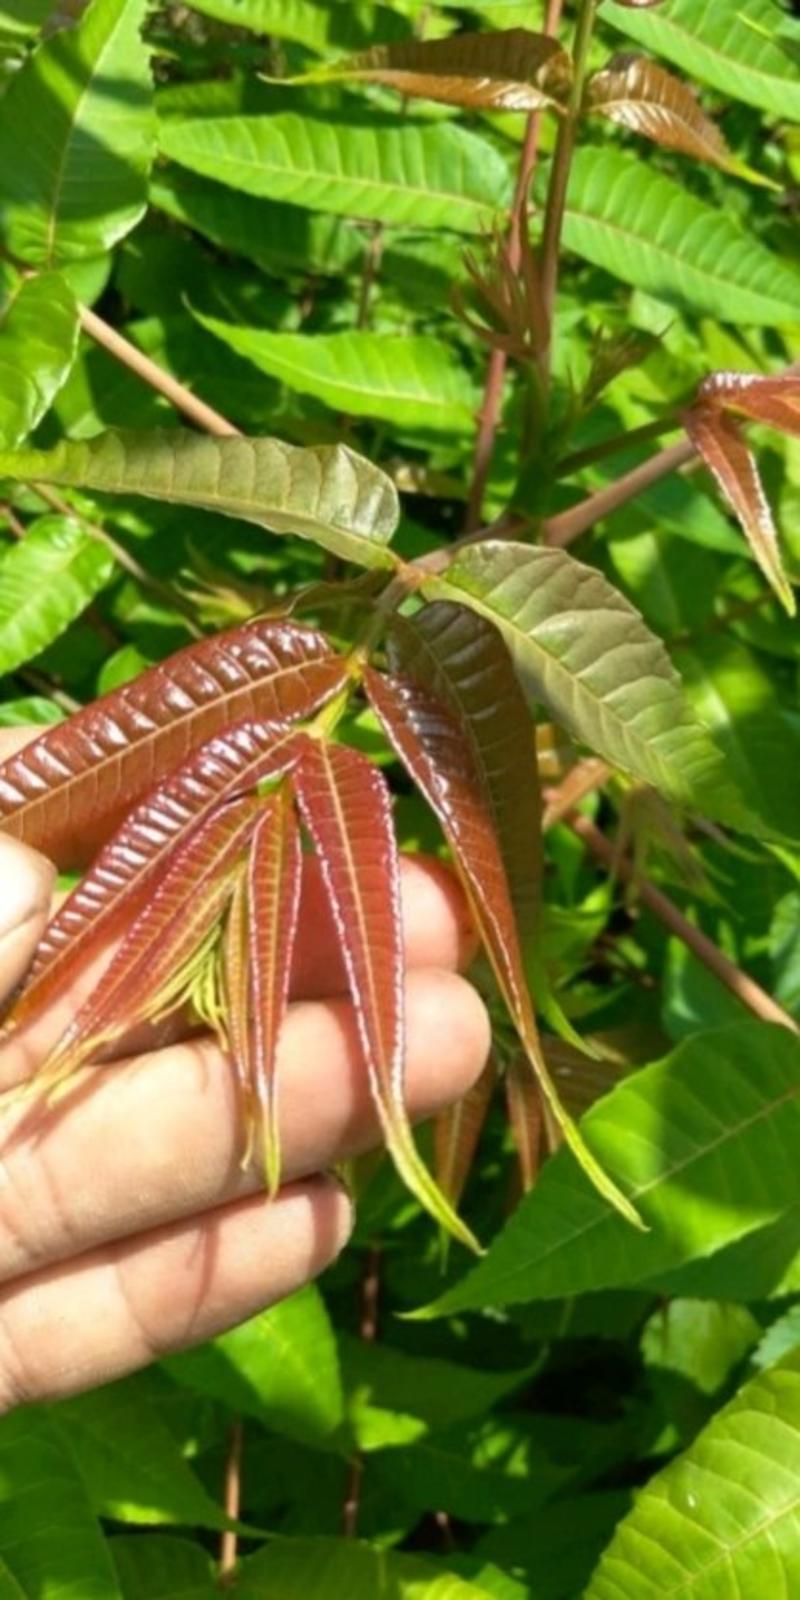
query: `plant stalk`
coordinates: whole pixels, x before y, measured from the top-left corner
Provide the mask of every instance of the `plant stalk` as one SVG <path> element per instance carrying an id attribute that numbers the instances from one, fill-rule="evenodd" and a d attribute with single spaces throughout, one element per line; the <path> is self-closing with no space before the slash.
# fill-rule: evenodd
<path id="1" fill-rule="evenodd" d="M 145 355 L 132 343 L 86 306 L 80 306 L 80 325 L 96 342 L 163 396 L 189 419 L 206 432 L 219 437 L 236 436 L 240 431 L 216 410 L 197 398 L 182 384 Z"/>
<path id="2" fill-rule="evenodd" d="M 573 82 L 567 112 L 560 125 L 550 178 L 541 248 L 541 286 L 545 325 L 548 332 L 547 344 L 541 359 L 542 387 L 547 387 L 552 353 L 553 325 L 558 279 L 560 248 L 569 178 L 582 109 L 590 48 L 598 0 L 580 0 L 573 49 Z"/>

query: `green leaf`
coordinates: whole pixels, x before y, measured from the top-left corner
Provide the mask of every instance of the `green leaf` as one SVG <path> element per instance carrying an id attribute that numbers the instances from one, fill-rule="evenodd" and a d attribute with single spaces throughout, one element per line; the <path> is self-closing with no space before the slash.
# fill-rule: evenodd
<path id="1" fill-rule="evenodd" d="M 339 1345 L 347 1409 L 355 1439 L 362 1450 L 370 1451 L 411 1444 L 430 1433 L 488 1413 L 499 1400 L 521 1386 L 530 1377 L 530 1368 L 512 1372 L 479 1371 L 459 1363 L 413 1355 L 387 1345 L 360 1340 L 346 1334 L 340 1336 Z"/>
<path id="2" fill-rule="evenodd" d="M 0 477 L 37 480 L 126 495 L 141 495 L 163 501 L 227 513 L 283 534 L 294 533 L 364 566 L 393 566 L 393 557 L 386 547 L 398 521 L 397 495 L 392 483 L 379 469 L 343 445 L 298 448 L 270 438 L 212 438 L 181 430 L 143 432 L 110 431 L 88 442 L 63 442 L 50 451 L 24 450 L 0 452 Z"/>
<path id="3" fill-rule="evenodd" d="M 428 1600 L 485 1600 L 485 1592 L 451 1573 L 444 1564 L 374 1548 L 347 1540 L 313 1539 L 276 1540 L 243 1562 L 236 1590 L 237 1600 Z"/>
<path id="4" fill-rule="evenodd" d="M 268 117 L 237 116 L 169 121 L 160 126 L 162 152 L 185 167 L 257 197 L 289 201 L 298 206 L 385 223 L 475 233 L 491 226 L 498 212 L 510 199 L 510 175 L 504 160 L 485 139 L 454 124 L 366 124 L 283 113 Z"/>
<path id="5" fill-rule="evenodd" d="M 194 314 L 203 327 L 264 372 L 300 392 L 313 395 L 338 412 L 384 420 L 415 430 L 466 432 L 474 426 L 477 399 L 470 378 L 449 346 L 432 336 L 350 331 L 328 334 L 274 333 L 263 329 L 237 326 L 194 310 Z"/>
<path id="6" fill-rule="evenodd" d="M 150 184 L 150 203 L 170 217 L 191 227 L 225 251 L 241 255 L 271 273 L 295 272 L 338 275 L 356 267 L 363 254 L 366 239 L 343 218 L 310 212 L 300 207 L 255 198 L 175 166 L 157 169 Z"/>
<path id="7" fill-rule="evenodd" d="M 421 1513 L 441 1510 L 471 1524 L 528 1515 L 561 1488 L 569 1473 L 554 1463 L 539 1439 L 535 1422 L 530 1426 L 527 1417 L 488 1415 L 483 1422 L 464 1425 L 434 1434 L 411 1447 L 391 1448 L 369 1458 L 369 1476 L 387 1487 L 392 1497 Z"/>
<path id="8" fill-rule="evenodd" d="M 651 11 L 628 8 L 608 0 L 600 11 L 601 18 L 654 53 L 666 57 L 695 78 L 700 79 L 727 95 L 744 101 L 780 117 L 800 120 L 800 91 L 796 59 L 782 47 L 779 33 L 786 23 L 785 9 L 773 0 L 670 0 Z"/>
<path id="9" fill-rule="evenodd" d="M 768 1327 L 752 1357 L 753 1365 L 759 1370 L 768 1369 L 800 1346 L 800 1304 L 795 1304 Z"/>
<path id="10" fill-rule="evenodd" d="M 680 803 L 715 805 L 709 792 L 720 779 L 721 759 L 706 728 L 693 716 L 662 643 L 648 629 L 639 615 L 596 569 L 580 564 L 565 552 L 506 541 L 489 541 L 466 547 L 441 577 L 425 581 L 425 592 L 467 604 L 501 628 L 530 699 L 543 702 L 553 717 L 598 754 L 655 786 Z"/>
<path id="11" fill-rule="evenodd" d="M 626 283 L 642 289 L 669 304 L 738 324 L 776 326 L 800 323 L 800 275 L 771 252 L 722 209 L 704 203 L 636 157 L 603 147 L 579 151 L 572 165 L 564 227 L 566 247 Z"/>
<path id="12" fill-rule="evenodd" d="M 5 1561 L 27 1600 L 122 1600 L 105 1538 L 69 1445 L 43 1410 L 28 1409 L 5 1416 L 0 1423 L 0 1558 Z"/>
<path id="13" fill-rule="evenodd" d="M 352 2 L 344 6 L 337 0 L 331 5 L 328 0 L 190 0 L 193 9 L 218 20 L 276 38 L 295 41 L 321 54 L 336 48 L 352 48 L 370 41 L 405 37 L 409 28 L 398 15 L 385 6 Z"/>
<path id="14" fill-rule="evenodd" d="M 146 179 L 155 148 L 155 126 L 148 55 L 140 33 L 147 0 L 93 0 L 74 27 L 58 30 L 39 46 L 13 78 L 0 104 L 0 165 L 4 175 L 0 215 L 10 251 L 28 262 L 48 265 L 97 255 L 125 235 L 143 215 L 146 202 Z"/>
<path id="15" fill-rule="evenodd" d="M 63 278 L 54 272 L 22 279 L 6 267 L 0 267 L 0 444 L 13 447 L 37 425 L 68 376 L 77 350 L 79 332 L 78 311 L 74 294 Z"/>
<path id="16" fill-rule="evenodd" d="M 161 1535 L 113 1537 L 109 1542 L 109 1550 L 117 1571 L 122 1600 L 219 1600 L 220 1592 L 212 1559 L 207 1551 L 185 1539 Z"/>
<path id="17" fill-rule="evenodd" d="M 796 1354 L 748 1383 L 697 1438 L 691 1447 L 640 1491 L 632 1511 L 617 1530 L 586 1591 L 584 1600 L 662 1600 L 675 1594 L 690 1600 L 736 1600 L 745 1596 L 791 1596 L 800 1586 L 800 1354 Z"/>
<path id="18" fill-rule="evenodd" d="M 45 515 L 29 526 L 24 539 L 5 550 L 0 561 L 0 674 L 11 672 L 57 639 L 114 576 L 115 562 L 107 547 L 72 520 L 58 515 Z"/>
<path id="19" fill-rule="evenodd" d="M 274 1431 L 319 1447 L 336 1447 L 344 1419 L 344 1405 L 336 1346 L 324 1302 L 316 1287 L 311 1285 L 205 1346 L 167 1359 L 166 1366 L 177 1381 L 226 1403 L 236 1411 L 257 1419 Z"/>
<path id="20" fill-rule="evenodd" d="M 786 1030 L 753 1020 L 693 1036 L 663 1060 L 633 1074 L 588 1112 L 580 1124 L 584 1137 L 605 1168 L 621 1182 L 650 1228 L 644 1235 L 630 1228 L 600 1199 L 567 1151 L 547 1162 L 537 1184 L 493 1242 L 484 1260 L 434 1305 L 436 1315 L 493 1304 L 517 1303 L 657 1280 L 665 1271 L 710 1253 L 773 1220 L 800 1199 L 800 1177 L 796 1157 L 800 1128 L 800 1038 Z"/>
<path id="21" fill-rule="evenodd" d="M 59 1403 L 50 1410 L 53 1426 L 68 1443 L 96 1513 L 120 1521 L 148 1524 L 174 1523 L 220 1530 L 228 1525 L 228 1520 L 183 1458 L 179 1445 L 162 1418 L 163 1386 L 153 1374 L 145 1373 Z"/>

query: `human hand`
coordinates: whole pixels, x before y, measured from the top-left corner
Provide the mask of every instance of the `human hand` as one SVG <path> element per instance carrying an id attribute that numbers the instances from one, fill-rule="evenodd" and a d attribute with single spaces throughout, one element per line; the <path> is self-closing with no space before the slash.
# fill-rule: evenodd
<path id="1" fill-rule="evenodd" d="M 184 1037 L 156 1050 L 152 1040 L 108 1067 L 83 1069 L 55 1108 L 12 1102 L 0 1115 L 0 1410 L 31 1400 L 57 1398 L 113 1379 L 166 1353 L 211 1337 L 300 1287 L 329 1264 L 345 1243 L 351 1228 L 350 1201 L 325 1169 L 379 1141 L 340 958 L 316 863 L 307 858 L 290 1008 L 279 1046 L 280 1121 L 286 1183 L 274 1201 L 267 1200 L 258 1167 L 240 1168 L 241 1130 L 233 1073 L 220 1048 L 208 1038 Z M 473 952 L 473 940 L 461 892 L 449 873 L 434 861 L 410 858 L 403 861 L 403 904 L 407 965 L 407 1101 L 412 1118 L 426 1118 L 467 1091 L 484 1064 L 489 1045 L 489 1023 L 478 995 L 457 972 Z M 54 870 L 43 857 L 0 834 L 0 998 L 9 993 L 25 971 L 50 912 Z M 0 1090 L 25 1080 L 36 1069 L 86 990 L 85 981 L 24 1034 L 0 1048 Z M 17 731 L 0 734 L 0 761 L 11 754 L 27 737 Z"/>

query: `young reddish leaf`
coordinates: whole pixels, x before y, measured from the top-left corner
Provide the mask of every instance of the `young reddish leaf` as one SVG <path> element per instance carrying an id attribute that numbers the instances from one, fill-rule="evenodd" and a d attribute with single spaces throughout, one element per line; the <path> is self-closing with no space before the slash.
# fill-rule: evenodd
<path id="1" fill-rule="evenodd" d="M 509 1120 L 517 1156 L 523 1192 L 528 1192 L 535 1183 L 539 1171 L 543 1124 L 543 1108 L 539 1086 L 531 1074 L 525 1061 L 513 1056 L 507 1066 L 504 1081 Z"/>
<path id="2" fill-rule="evenodd" d="M 698 400 L 702 403 L 708 402 L 715 407 L 736 411 L 753 421 L 760 422 L 792 436 L 800 437 L 800 377 L 789 375 L 766 377 L 758 374 L 723 371 L 710 374 L 701 384 L 698 391 Z"/>
<path id="3" fill-rule="evenodd" d="M 434 1126 L 434 1169 L 438 1184 L 454 1207 L 459 1204 L 469 1174 L 497 1080 L 497 1069 L 492 1057 L 477 1081 L 465 1095 L 437 1117 Z"/>
<path id="4" fill-rule="evenodd" d="M 278 1036 L 286 1010 L 299 907 L 302 872 L 300 834 L 290 791 L 285 783 L 264 803 L 253 839 L 247 870 L 248 960 L 250 979 L 250 1012 L 252 1020 L 249 1066 L 253 1095 L 260 1119 L 267 1186 L 270 1194 L 275 1195 L 280 1181 L 280 1152 L 275 1075 L 275 1065 Z"/>
<path id="5" fill-rule="evenodd" d="M 500 990 L 534 1069 L 553 1118 L 599 1191 L 632 1222 L 640 1223 L 634 1208 L 598 1165 L 560 1101 L 543 1056 L 518 938 L 511 893 L 489 806 L 461 727 L 434 698 L 414 683 L 387 678 L 368 668 L 364 678 L 368 695 L 390 741 L 440 821 L 462 879 L 484 947 L 494 969 Z"/>
<path id="6" fill-rule="evenodd" d="M 691 87 L 675 77 L 654 61 L 628 54 L 620 54 L 592 77 L 587 89 L 587 110 L 599 113 L 662 146 L 730 170 L 740 168 L 719 129 L 704 113 Z"/>
<path id="7" fill-rule="evenodd" d="M 383 776 L 358 752 L 305 735 L 292 779 L 301 814 L 316 849 L 335 918 L 371 1086 L 390 1153 L 403 1180 L 425 1208 L 456 1237 L 472 1248 L 478 1248 L 473 1236 L 444 1197 L 417 1152 L 406 1113 L 403 1090 L 404 1029 L 404 960 L 397 851 L 393 832 L 390 795 Z"/>
<path id="8" fill-rule="evenodd" d="M 468 33 L 431 41 L 406 41 L 378 46 L 287 81 L 295 83 L 316 83 L 351 79 L 380 83 L 408 96 L 422 97 L 463 107 L 527 111 L 546 108 L 562 110 L 568 98 L 571 79 L 571 57 L 550 37 L 520 28 L 503 31 Z"/>
<path id="9" fill-rule="evenodd" d="M 232 1062 L 236 1075 L 240 1097 L 240 1107 L 245 1134 L 242 1161 L 243 1168 L 248 1166 L 252 1157 L 256 1125 L 255 1104 L 252 1076 L 250 972 L 249 961 L 249 936 L 250 910 L 248 898 L 247 863 L 242 863 L 235 876 L 219 949 L 219 978 L 225 1006 L 225 1021 Z"/>
<path id="10" fill-rule="evenodd" d="M 789 614 L 794 616 L 796 608 L 793 592 L 782 563 L 775 526 L 755 459 L 736 421 L 715 405 L 700 401 L 683 415 L 686 432 L 738 518 L 755 557 L 767 580 Z"/>
<path id="11" fill-rule="evenodd" d="M 286 722 L 245 722 L 208 741 L 129 814 L 45 930 L 24 988 L 6 1022 L 6 1028 L 18 1028 L 48 1004 L 110 939 L 120 937 L 142 906 L 169 854 L 220 800 L 285 772 L 291 764 L 296 729 Z"/>
<path id="12" fill-rule="evenodd" d="M 347 670 L 320 633 L 287 622 L 263 619 L 195 643 L 47 731 L 0 767 L 0 826 L 7 832 L 49 855 L 63 870 L 83 866 L 133 806 L 196 748 L 215 734 L 245 719 L 295 720 L 306 717 L 343 684 Z"/>
<path id="13" fill-rule="evenodd" d="M 236 871 L 253 831 L 262 801 L 256 796 L 244 796 L 219 805 L 173 853 L 150 897 L 133 922 L 95 992 L 83 1004 L 34 1081 L 49 1087 L 63 1080 L 116 1037 L 141 1023 L 164 1017 L 203 989 L 197 985 L 212 954 L 224 908 L 233 891 Z M 218 1010 L 202 1007 L 208 1021 L 218 1022 Z"/>

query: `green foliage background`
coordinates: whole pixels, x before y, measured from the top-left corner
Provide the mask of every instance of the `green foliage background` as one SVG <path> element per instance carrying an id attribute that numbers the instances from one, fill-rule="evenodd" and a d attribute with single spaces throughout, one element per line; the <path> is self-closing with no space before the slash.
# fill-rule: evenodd
<path id="1" fill-rule="evenodd" d="M 363 1193 L 354 1245 L 322 1282 L 210 1345 L 86 1397 L 13 1415 L 0 1422 L 0 1595 L 14 1600 L 209 1600 L 216 1588 L 221 1486 L 232 1418 L 244 1420 L 241 1564 L 232 1592 L 252 1600 L 653 1600 L 672 1593 L 708 1600 L 800 1594 L 800 1041 L 786 1029 L 753 1019 L 649 910 L 598 873 L 569 829 L 547 835 L 545 962 L 569 1021 L 604 1047 L 612 1066 L 592 1082 L 584 1128 L 588 1144 L 637 1202 L 650 1232 L 637 1234 L 596 1195 L 569 1152 L 559 1152 L 520 1205 L 505 1119 L 494 1106 L 464 1207 L 490 1252 L 471 1270 L 441 1243 L 384 1166 Z M 310 446 L 345 441 L 393 477 L 403 496 L 395 552 L 413 560 L 461 531 L 488 350 L 462 313 L 478 314 L 466 267 L 509 202 L 526 122 L 521 113 L 464 112 L 363 84 L 269 84 L 377 42 L 543 23 L 537 0 L 452 4 L 447 0 L 202 0 L 153 6 L 142 0 L 0 0 L 0 470 L 3 480 L 0 574 L 0 725 L 54 722 L 210 628 L 230 625 L 353 559 L 379 563 L 390 525 L 366 542 L 317 515 L 301 541 L 282 532 L 271 456 L 255 480 L 255 506 L 219 497 L 220 447 L 208 441 L 206 489 L 189 510 L 158 495 L 172 447 L 168 433 L 146 461 L 113 478 L 89 443 L 107 428 L 176 430 L 179 412 L 80 327 L 86 305 L 243 432 Z M 657 482 L 583 536 L 581 600 L 569 558 L 531 547 L 499 599 L 466 552 L 442 592 L 469 594 L 501 624 L 535 700 L 619 770 L 607 797 L 587 807 L 603 823 L 621 811 L 650 877 L 791 1014 L 800 1015 L 800 634 L 776 603 L 708 476 L 695 470 Z M 775 0 L 668 0 L 651 11 L 604 1 L 591 62 L 636 47 L 690 78 L 753 181 L 658 150 L 595 118 L 585 124 L 568 191 L 550 430 L 522 452 L 530 398 L 524 367 L 513 367 L 483 514 L 555 515 L 648 455 L 649 440 L 558 472 L 558 461 L 658 419 L 713 369 L 775 372 L 800 355 L 800 27 Z M 769 433 L 756 440 L 790 575 L 800 573 L 800 442 Z M 630 683 L 631 633 L 663 676 L 661 639 L 683 681 L 686 705 L 666 692 L 661 720 L 644 723 Z M 587 683 L 546 633 L 553 614 L 570 605 L 593 652 Z M 602 341 L 635 332 L 636 355 L 589 404 Z M 362 1275 L 380 1241 L 380 1337 L 359 1339 Z M 403 791 L 396 810 L 406 846 L 440 847 L 423 802 Z M 630 776 L 738 830 L 690 832 Z M 340 1537 L 353 1458 L 363 1462 L 358 1543 Z M 62 439 L 60 510 L 34 487 Z M 545 122 L 535 195 L 544 198 L 555 125 Z M 351 736 L 388 762 L 374 722 L 364 714 Z"/>

